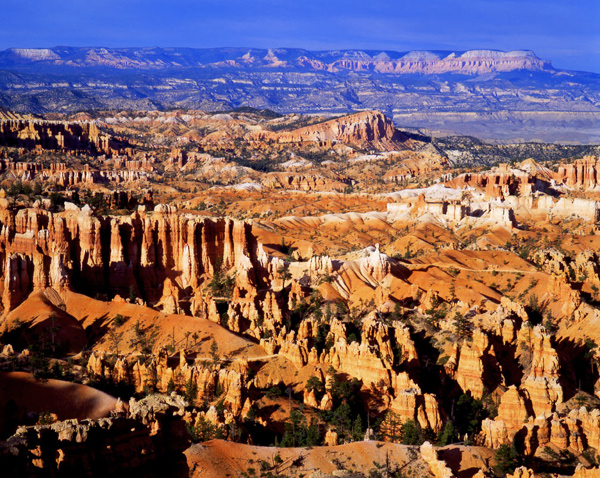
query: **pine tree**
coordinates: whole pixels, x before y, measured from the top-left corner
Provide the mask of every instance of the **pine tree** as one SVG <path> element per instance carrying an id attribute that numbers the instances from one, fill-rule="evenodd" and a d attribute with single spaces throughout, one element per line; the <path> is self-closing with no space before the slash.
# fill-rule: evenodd
<path id="1" fill-rule="evenodd" d="M 383 421 L 381 424 L 381 432 L 385 438 L 392 442 L 397 442 L 401 435 L 401 423 L 400 416 L 396 413 L 391 410 L 387 412 Z"/>
<path id="2" fill-rule="evenodd" d="M 311 419 L 311 424 L 308 428 L 307 432 L 306 443 L 307 446 L 317 446 L 320 444 L 321 438 L 316 419 Z"/>
<path id="3" fill-rule="evenodd" d="M 441 446 L 445 446 L 455 442 L 457 439 L 456 432 L 453 423 L 449 420 L 445 425 L 443 429 L 438 433 L 438 444 Z"/>
<path id="4" fill-rule="evenodd" d="M 119 356 L 119 346 L 123 338 L 124 331 L 118 332 L 112 327 L 109 331 L 108 337 L 110 350 L 116 355 Z"/>
<path id="5" fill-rule="evenodd" d="M 215 340 L 213 338 L 213 340 L 210 347 L 210 354 L 214 365 L 216 366 L 219 362 L 219 351 L 218 346 Z"/>
<path id="6" fill-rule="evenodd" d="M 401 430 L 402 439 L 402 443 L 406 445 L 421 445 L 424 441 L 423 434 L 422 430 L 420 426 L 417 422 L 413 420 L 409 420 L 402 425 Z"/>
<path id="7" fill-rule="evenodd" d="M 494 468 L 494 470 L 504 475 L 514 472 L 519 465 L 519 455 L 514 445 L 510 445 L 502 444 L 497 450 L 495 454 L 496 465 Z"/>
<path id="8" fill-rule="evenodd" d="M 364 436 L 364 432 L 362 422 L 360 415 L 357 415 L 353 423 L 352 433 L 352 437 L 354 441 L 359 441 L 363 440 Z"/>
<path id="9" fill-rule="evenodd" d="M 193 406 L 197 397 L 198 390 L 197 385 L 194 381 L 191 375 L 185 387 L 184 394 L 183 394 L 185 399 L 189 404 Z"/>
<path id="10" fill-rule="evenodd" d="M 454 322 L 453 324 L 455 332 L 459 337 L 465 339 L 472 336 L 471 324 L 469 320 L 463 316 L 460 312 L 456 312 L 454 318 Z"/>
<path id="11" fill-rule="evenodd" d="M 193 442 L 202 442 L 210 440 L 214 438 L 218 438 L 220 434 L 214 425 L 203 417 L 199 416 L 195 425 L 195 426 L 186 425 L 190 434 Z"/>

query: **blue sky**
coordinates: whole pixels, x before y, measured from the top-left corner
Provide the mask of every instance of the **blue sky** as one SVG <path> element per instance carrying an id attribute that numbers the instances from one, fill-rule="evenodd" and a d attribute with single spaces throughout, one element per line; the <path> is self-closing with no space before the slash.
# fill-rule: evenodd
<path id="1" fill-rule="evenodd" d="M 416 0 L 406 1 L 360 0 L 303 0 L 107 0 L 103 1 L 83 0 L 0 0 L 0 49 L 12 47 L 93 46 L 169 46 L 206 47 L 235 46 L 267 48 L 272 47 L 297 47 L 309 49 L 382 49 L 403 51 L 417 49 L 461 50 L 486 48 L 502 50 L 532 49 L 541 57 L 552 61 L 555 67 L 600 72 L 600 0 Z"/>

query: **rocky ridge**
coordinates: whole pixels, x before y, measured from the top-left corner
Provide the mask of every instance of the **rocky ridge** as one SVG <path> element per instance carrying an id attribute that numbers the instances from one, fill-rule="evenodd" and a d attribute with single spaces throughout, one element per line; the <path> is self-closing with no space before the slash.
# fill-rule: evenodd
<path id="1" fill-rule="evenodd" d="M 13 48 L 0 52 L 0 66 L 19 64 L 44 63 L 56 66 L 92 67 L 99 66 L 123 69 L 145 69 L 207 66 L 231 68 L 238 67 L 250 69 L 271 68 L 329 71 L 373 71 L 384 74 L 403 74 L 412 73 L 425 74 L 455 72 L 466 74 L 481 74 L 499 71 L 509 71 L 521 69 L 534 70 L 552 69 L 550 62 L 541 60 L 531 51 L 514 51 L 472 50 L 464 52 L 430 52 L 426 51 L 394 52 L 359 51 L 355 50 L 314 52 L 296 49 L 187 49 L 183 50 L 150 48 L 140 50 L 123 48 L 116 49 L 102 48 L 65 48 L 33 49 Z"/>
<path id="2" fill-rule="evenodd" d="M 94 123 L 78 123 L 42 120 L 20 119 L 0 119 L 0 145 L 28 149 L 53 149 L 79 151 L 101 154 L 111 154 L 119 151 L 120 146 L 106 134 L 102 134 Z"/>
<path id="3" fill-rule="evenodd" d="M 553 452 L 560 454 L 560 468 L 574 473 L 576 462 L 591 468 L 598 435 L 598 292 L 600 273 L 596 224 L 600 209 L 591 181 L 579 178 L 579 164 L 587 165 L 583 178 L 592 178 L 595 158 L 582 159 L 574 170 L 530 160 L 485 171 L 451 171 L 441 156 L 432 168 L 429 146 L 413 136 L 393 146 L 413 149 L 367 153 L 354 149 L 387 142 L 398 133 L 382 115 L 371 112 L 306 125 L 304 118 L 278 118 L 276 123 L 296 126 L 270 130 L 264 117 L 196 118 L 179 113 L 148 115 L 148 121 L 122 120 L 118 129 L 139 122 L 141 132 L 158 122 L 177 138 L 194 126 L 226 122 L 224 129 L 205 133 L 194 145 L 176 140 L 154 150 L 110 158 L 119 168 L 168 177 L 202 173 L 219 162 L 222 175 L 236 154 L 244 155 L 231 177 L 232 184 L 209 187 L 201 181 L 156 186 L 161 197 L 189 188 L 188 196 L 174 204 L 145 205 L 103 215 L 94 200 L 91 207 L 66 202 L 60 213 L 56 199 L 36 199 L 36 207 L 27 207 L 31 195 L 15 182 L 68 172 L 66 163 L 21 162 L 3 158 L 7 176 L 15 181 L 0 200 L 0 279 L 3 308 L 1 333 L 0 368 L 39 371 L 39 344 L 68 341 L 46 368 L 56 374 L 68 366 L 76 378 L 125 397 L 173 391 L 190 397 L 182 419 L 200 442 L 216 436 L 268 445 L 273 435 L 285 445 L 337 445 L 379 439 L 422 444 L 426 439 L 440 445 L 462 441 L 480 446 L 491 456 L 514 445 L 524 463 L 549 468 Z M 468 446 L 460 460 L 442 448 L 422 448 L 423 476 L 459 476 L 473 449 Z M 285 171 L 262 173 L 245 165 L 264 160 L 273 152 Z M 383 171 L 402 163 L 422 184 L 392 174 L 387 183 Z M 377 184 L 385 193 L 352 192 L 354 167 L 364 185 Z M 130 190 L 112 192 L 111 201 L 131 203 L 138 183 L 122 184 Z M 131 406 L 128 417 L 156 429 L 155 420 Z M 240 209 L 260 211 L 258 216 L 224 217 L 239 202 Z M 309 199 L 324 206 L 319 214 L 304 213 Z M 51 468 L 56 460 L 43 457 L 41 465 Z M 104 191 L 97 182 L 85 182 L 87 188 Z M 107 166 L 106 158 L 95 158 L 93 165 Z M 205 151 L 214 132 L 215 150 Z M 323 147 L 335 160 L 318 156 Z M 267 130 L 273 137 L 251 140 Z M 289 188 L 320 191 L 307 195 Z M 30 440 L 41 444 L 44 432 Z M 343 185 L 344 193 L 329 192 Z M 86 188 L 85 200 L 95 199 Z M 49 456 L 61 455 L 51 446 Z M 217 149 L 225 159 L 216 161 Z"/>
<path id="4" fill-rule="evenodd" d="M 281 112 L 342 114 L 362 110 L 382 110 L 398 124 L 437 132 L 475 136 L 497 140 L 597 143 L 599 79 L 596 74 L 555 70 L 550 64 L 527 51 L 500 52 L 485 50 L 454 52 L 331 51 L 322 52 L 288 49 L 261 50 L 244 48 L 203 50 L 146 48 L 128 49 L 62 47 L 49 49 L 10 49 L 0 53 L 0 98 L 5 106 L 20 113 L 93 110 L 142 110 L 181 107 L 214 111 L 224 111 L 240 107 L 253 107 Z M 54 80 L 40 80 L 43 71 L 52 71 Z M 128 95 L 129 88 L 142 88 L 144 95 Z M 153 72 L 146 76 L 128 74 L 136 70 Z M 65 82 L 66 88 L 56 89 L 56 81 Z M 423 75 L 431 79 L 424 84 Z"/>
<path id="5" fill-rule="evenodd" d="M 0 446 L 0 461 L 7 476 L 34 477 L 46 472 L 62 476 L 82 475 L 89 476 L 100 476 L 104 474 L 142 473 L 146 476 L 162 476 L 167 472 L 177 476 L 187 476 L 187 465 L 182 451 L 187 447 L 189 439 L 182 419 L 185 403 L 181 398 L 156 395 L 138 401 L 133 399 L 127 404 L 120 403 L 113 417 L 95 420 L 70 420 L 31 427 L 22 427 Z M 168 462 L 168 467 L 163 466 Z"/>
<path id="6" fill-rule="evenodd" d="M 277 133 L 263 133 L 256 136 L 257 140 L 275 141 L 281 143 L 297 143 L 310 142 L 323 143 L 335 141 L 349 144 L 361 148 L 375 148 L 381 150 L 394 150 L 405 149 L 401 143 L 407 142 L 408 137 L 397 131 L 392 121 L 379 112 L 362 112 L 336 119 L 294 130 L 289 132 Z"/>

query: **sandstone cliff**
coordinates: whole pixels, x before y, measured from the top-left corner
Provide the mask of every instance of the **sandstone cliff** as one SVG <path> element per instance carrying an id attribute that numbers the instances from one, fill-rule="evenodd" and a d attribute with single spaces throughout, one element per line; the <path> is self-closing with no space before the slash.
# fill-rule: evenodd
<path id="1" fill-rule="evenodd" d="M 213 275 L 218 260 L 228 270 L 247 260 L 253 276 L 255 267 L 261 269 L 256 254 L 256 243 L 249 224 L 228 219 L 207 219 L 196 216 L 176 214 L 170 206 L 157 206 L 153 213 L 135 213 L 131 216 L 98 218 L 85 211 L 76 210 L 58 214 L 32 209 L 22 210 L 17 213 L 8 210 L 0 211 L 1 241 L 5 250 L 0 270 L 4 283 L 3 306 L 9 311 L 33 291 L 49 287 L 59 290 L 73 286 L 77 292 L 112 291 L 128 298 L 130 289 L 149 302 L 159 302 L 163 295 L 163 283 L 167 277 L 180 277 L 174 283 L 176 289 L 192 295 L 207 278 Z"/>
<path id="2" fill-rule="evenodd" d="M 10 63 L 37 63 L 78 67 L 110 67 L 120 69 L 151 68 L 163 68 L 176 65 L 254 69 L 261 68 L 271 69 L 276 68 L 325 71 L 372 71 L 385 74 L 439 74 L 453 72 L 471 75 L 523 69 L 535 71 L 552 69 L 550 62 L 539 59 L 532 51 L 525 50 L 501 51 L 490 50 L 446 51 L 368 51 L 354 50 L 312 51 L 284 48 L 266 49 L 233 48 L 204 50 L 147 48 L 142 51 L 129 48 L 113 49 L 88 47 L 84 48 L 12 48 L 2 52 L 2 61 Z"/>
<path id="3" fill-rule="evenodd" d="M 600 184 L 600 162 L 599 158 L 591 156 L 587 156 L 582 159 L 577 160 L 570 164 L 560 165 L 557 172 L 554 176 L 557 183 L 561 183 L 571 188 L 578 189 L 596 189 Z"/>
<path id="4" fill-rule="evenodd" d="M 369 112 L 357 113 L 287 132 L 275 133 L 258 133 L 254 135 L 254 139 L 271 141 L 282 143 L 314 143 L 339 142 L 362 148 L 376 148 L 382 150 L 397 150 L 406 149 L 405 142 L 409 139 L 396 129 L 392 121 L 379 112 Z"/>
<path id="5" fill-rule="evenodd" d="M 117 151 L 121 147 L 107 135 L 100 132 L 97 126 L 93 123 L 76 123 L 41 120 L 6 119 L 0 121 L 0 145 L 31 149 L 53 149 L 79 151 L 93 153 L 111 154 L 113 150 Z"/>

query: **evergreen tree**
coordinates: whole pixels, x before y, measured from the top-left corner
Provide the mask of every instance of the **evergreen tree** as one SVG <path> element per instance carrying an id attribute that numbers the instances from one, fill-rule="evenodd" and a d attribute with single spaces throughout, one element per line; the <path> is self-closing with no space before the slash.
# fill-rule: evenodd
<path id="1" fill-rule="evenodd" d="M 145 356 L 151 354 L 158 337 L 158 330 L 154 324 L 144 329 L 139 319 L 134 326 L 134 337 L 130 341 L 131 346 Z"/>
<path id="2" fill-rule="evenodd" d="M 316 419 L 313 418 L 311 421 L 311 425 L 308 428 L 306 436 L 306 446 L 317 446 L 321 443 L 321 438 L 319 430 Z"/>
<path id="3" fill-rule="evenodd" d="M 214 365 L 217 365 L 219 362 L 219 351 L 218 346 L 215 340 L 213 338 L 213 340 L 210 347 L 210 354 Z"/>
<path id="4" fill-rule="evenodd" d="M 322 391 L 323 385 L 320 379 L 313 375 L 314 376 L 309 377 L 309 378 L 306 383 L 306 390 L 310 391 L 314 390 L 316 392 Z"/>
<path id="5" fill-rule="evenodd" d="M 389 410 L 386 414 L 384 419 L 380 427 L 381 432 L 383 436 L 392 442 L 396 442 L 400 439 L 401 435 L 401 429 L 402 423 L 399 415 L 393 411 Z"/>
<path id="6" fill-rule="evenodd" d="M 496 451 L 495 455 L 496 465 L 493 469 L 503 475 L 509 474 L 514 472 L 516 468 L 520 465 L 519 455 L 514 445 L 515 444 L 509 445 L 504 444 L 499 447 Z"/>
<path id="7" fill-rule="evenodd" d="M 124 331 L 118 332 L 112 327 L 109 331 L 108 336 L 109 346 L 112 353 L 118 356 L 119 354 L 119 346 L 123 338 Z"/>
<path id="8" fill-rule="evenodd" d="M 361 418 L 360 415 L 357 415 L 353 423 L 352 432 L 352 437 L 354 441 L 359 441 L 363 440 L 364 436 L 364 431 Z"/>
<path id="9" fill-rule="evenodd" d="M 305 445 L 306 441 L 306 433 L 307 431 L 305 426 L 306 418 L 297 410 L 295 409 L 290 412 L 289 420 L 285 424 L 285 431 L 280 444 L 283 447 L 296 447 Z"/>
<path id="10" fill-rule="evenodd" d="M 424 441 L 423 432 L 420 426 L 417 422 L 413 420 L 409 420 L 402 425 L 401 429 L 402 443 L 406 445 L 421 445 Z"/>
<path id="11" fill-rule="evenodd" d="M 485 408 L 482 401 L 475 399 L 468 393 L 460 396 L 455 406 L 454 413 L 454 424 L 458 433 L 461 437 L 466 434 L 471 435 L 478 433 L 481 429 L 481 422 L 490 415 Z"/>
<path id="12" fill-rule="evenodd" d="M 445 425 L 443 429 L 438 433 L 437 441 L 440 446 L 445 446 L 455 442 L 457 439 L 456 432 L 453 423 L 449 420 Z"/>
<path id="13" fill-rule="evenodd" d="M 186 401 L 192 406 L 193 406 L 197 397 L 198 390 L 197 385 L 191 375 L 188 381 L 185 386 L 184 393 L 183 395 Z"/>
<path id="14" fill-rule="evenodd" d="M 472 336 L 472 325 L 468 319 L 463 316 L 460 312 L 456 312 L 454 318 L 453 324 L 455 332 L 459 337 L 464 339 L 468 338 Z"/>
<path id="15" fill-rule="evenodd" d="M 188 430 L 190 433 L 193 442 L 202 442 L 210 440 L 215 438 L 219 438 L 221 434 L 213 424 L 202 416 L 199 416 L 194 426 L 187 425 Z"/>

